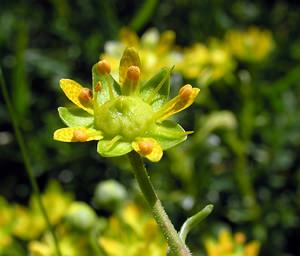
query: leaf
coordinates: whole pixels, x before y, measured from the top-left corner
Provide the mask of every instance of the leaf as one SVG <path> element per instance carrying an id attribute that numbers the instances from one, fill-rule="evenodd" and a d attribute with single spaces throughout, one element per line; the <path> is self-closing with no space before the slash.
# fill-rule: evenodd
<path id="1" fill-rule="evenodd" d="M 88 127 L 92 125 L 94 120 L 94 117 L 88 113 L 79 108 L 73 108 L 59 107 L 58 109 L 59 115 L 62 120 L 67 126 L 72 127 Z"/>
<path id="2" fill-rule="evenodd" d="M 160 109 L 167 101 L 169 96 L 170 86 L 170 70 L 167 68 L 163 68 L 147 82 L 144 85 L 141 89 L 140 94 L 140 95 L 143 100 L 151 105 L 154 111 L 156 111 Z"/>
<path id="3" fill-rule="evenodd" d="M 165 150 L 175 146 L 176 145 L 186 140 L 187 136 L 187 132 L 178 124 L 175 122 L 168 120 L 166 120 L 162 122 L 157 124 L 151 129 L 147 135 L 152 137 L 159 142 L 159 143 L 164 151 Z"/>
<path id="4" fill-rule="evenodd" d="M 129 47 L 125 49 L 122 57 L 120 61 L 119 72 L 119 81 L 121 85 L 124 83 L 126 76 L 128 67 L 133 66 L 138 66 L 141 70 L 141 62 L 138 54 L 134 47 Z"/>
<path id="5" fill-rule="evenodd" d="M 130 143 L 128 142 L 121 141 L 117 141 L 112 144 L 112 141 L 110 140 L 101 140 L 100 142 L 99 140 L 97 147 L 97 151 L 101 156 L 106 157 L 114 157 L 124 155 L 132 151 L 132 147 Z"/>
<path id="6" fill-rule="evenodd" d="M 64 92 L 67 97 L 76 105 L 80 108 L 91 114 L 93 114 L 94 113 L 91 102 L 85 102 L 87 103 L 82 102 L 79 98 L 79 96 L 83 88 L 80 84 L 70 79 L 61 79 L 60 82 L 60 86 Z"/>
<path id="7" fill-rule="evenodd" d="M 120 86 L 114 79 L 110 74 L 100 74 L 97 67 L 97 63 L 93 66 L 92 71 L 92 79 L 93 87 L 94 97 L 99 104 L 103 104 L 110 99 L 111 95 L 114 97 L 121 95 L 121 91 Z M 95 94 L 95 87 L 97 86 L 98 82 L 100 82 L 100 86 L 101 88 L 99 92 Z"/>

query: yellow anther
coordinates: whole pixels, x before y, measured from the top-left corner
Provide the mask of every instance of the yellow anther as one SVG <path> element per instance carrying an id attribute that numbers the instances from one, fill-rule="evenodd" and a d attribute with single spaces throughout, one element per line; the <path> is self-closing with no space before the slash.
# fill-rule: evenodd
<path id="1" fill-rule="evenodd" d="M 145 155 L 146 155 L 150 154 L 153 150 L 154 145 L 152 141 L 142 141 L 138 143 L 140 154 Z"/>
<path id="2" fill-rule="evenodd" d="M 185 101 L 189 99 L 189 97 L 192 95 L 193 91 L 193 87 L 189 84 L 184 85 L 180 90 L 179 93 L 180 98 Z"/>
<path id="3" fill-rule="evenodd" d="M 128 66 L 127 73 L 127 78 L 130 80 L 134 81 L 138 81 L 140 77 L 140 68 L 137 66 L 130 66 L 129 68 Z"/>
<path id="4" fill-rule="evenodd" d="M 106 60 L 105 59 L 100 61 L 97 64 L 98 71 L 102 74 L 109 74 L 111 72 L 111 68 L 110 63 Z"/>
<path id="5" fill-rule="evenodd" d="M 95 87 L 95 92 L 99 92 L 102 88 L 102 85 L 100 81 L 99 80 Z"/>
<path id="6" fill-rule="evenodd" d="M 89 89 L 84 87 L 84 89 L 83 87 L 79 95 L 79 97 L 78 95 L 80 101 L 87 102 L 91 100 L 92 98 L 92 91 Z"/>
<path id="7" fill-rule="evenodd" d="M 87 133 L 83 130 L 77 129 L 79 130 L 74 130 L 73 132 L 73 136 L 72 140 L 78 142 L 86 142 L 88 138 L 88 137 Z"/>

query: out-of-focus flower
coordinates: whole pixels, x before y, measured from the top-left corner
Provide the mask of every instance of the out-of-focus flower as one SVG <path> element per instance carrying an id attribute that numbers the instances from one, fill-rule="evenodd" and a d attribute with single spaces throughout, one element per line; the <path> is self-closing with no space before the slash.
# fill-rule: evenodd
<path id="1" fill-rule="evenodd" d="M 259 252 L 260 247 L 260 243 L 257 241 L 253 241 L 246 243 L 246 238 L 244 234 L 240 232 L 236 233 L 233 236 L 230 231 L 226 229 L 220 231 L 217 239 L 210 238 L 205 240 L 205 245 L 206 251 L 208 256 L 257 256 Z"/>
<path id="2" fill-rule="evenodd" d="M 189 84 L 182 87 L 177 96 L 169 101 L 170 79 L 170 69 L 162 69 L 148 81 L 141 86 L 140 81 L 140 72 L 141 62 L 138 54 L 134 48 L 126 48 L 120 62 L 119 73 L 119 85 L 110 74 L 111 68 L 107 60 L 100 61 L 93 66 L 93 90 L 83 87 L 74 81 L 67 79 L 62 79 L 59 84 L 67 96 L 78 108 L 58 108 L 59 114 L 61 118 L 68 127 L 56 130 L 53 139 L 65 142 L 85 142 L 93 140 L 99 140 L 97 150 L 99 154 L 105 157 L 112 157 L 124 155 L 134 150 L 142 156 L 147 158 L 151 161 L 156 162 L 160 160 L 164 150 L 172 147 L 187 139 L 187 133 L 180 125 L 167 119 L 171 116 L 183 110 L 192 104 L 199 92 L 199 88 L 194 88 Z"/>
<path id="3" fill-rule="evenodd" d="M 175 37 L 175 33 L 169 30 L 164 32 L 160 34 L 156 28 L 152 28 L 148 30 L 139 38 L 136 33 L 127 28 L 123 28 L 120 33 L 120 41 L 110 41 L 105 44 L 105 53 L 100 57 L 107 60 L 111 63 L 112 69 L 112 75 L 117 81 L 118 77 L 118 73 L 119 61 L 125 48 L 128 47 L 135 47 L 139 53 L 141 60 L 141 80 L 143 81 L 148 79 L 153 74 L 158 72 L 161 68 L 166 67 L 170 67 L 175 65 L 175 71 L 178 63 L 182 61 L 182 55 L 179 49 L 174 45 Z"/>
<path id="4" fill-rule="evenodd" d="M 18 205 L 15 206 L 15 218 L 13 228 L 13 234 L 18 237 L 22 239 L 27 240 L 33 239 L 39 236 L 43 232 L 47 229 L 47 226 L 40 210 L 37 204 L 35 196 L 31 196 L 29 208 Z M 45 191 L 42 196 L 42 200 L 48 214 L 51 223 L 54 225 L 61 221 L 72 201 L 72 196 L 69 194 L 64 192 L 61 187 L 54 181 L 49 183 Z"/>
<path id="5" fill-rule="evenodd" d="M 98 242 L 108 256 L 125 256 L 146 255 L 157 256 L 166 255 L 167 246 L 159 229 L 153 218 L 148 215 L 143 209 L 132 203 L 125 206 L 119 214 L 110 218 L 107 228 L 102 234 Z"/>
<path id="6" fill-rule="evenodd" d="M 249 62 L 259 62 L 264 60 L 270 53 L 274 47 L 274 41 L 272 35 L 270 31 L 261 29 L 256 27 L 251 27 L 244 31 L 234 30 L 228 32 L 225 37 L 226 38 L 226 42 L 232 52 L 238 59 Z"/>
<path id="7" fill-rule="evenodd" d="M 184 51 L 184 56 L 182 62 L 179 63 L 178 68 L 179 71 L 182 72 L 183 76 L 190 79 L 196 79 L 200 85 L 208 85 L 212 82 L 220 79 L 228 74 L 232 72 L 235 67 L 235 63 L 229 50 L 225 45 L 220 42 L 216 40 L 212 40 L 209 47 L 201 43 L 197 43 L 190 47 L 187 47 Z"/>

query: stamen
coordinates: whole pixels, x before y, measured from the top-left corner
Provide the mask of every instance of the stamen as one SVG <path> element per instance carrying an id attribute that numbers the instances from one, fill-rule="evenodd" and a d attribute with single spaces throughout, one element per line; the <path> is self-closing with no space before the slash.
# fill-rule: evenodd
<path id="1" fill-rule="evenodd" d="M 143 155 L 147 155 L 151 153 L 153 150 L 153 148 L 154 146 L 152 141 L 148 140 L 149 141 L 142 141 L 138 143 L 140 153 Z"/>
<path id="2" fill-rule="evenodd" d="M 111 78 L 109 74 L 105 74 L 105 77 L 107 84 L 109 92 L 109 95 L 111 100 L 115 98 L 114 96 L 113 89 L 111 82 Z"/>
<path id="3" fill-rule="evenodd" d="M 88 136 L 86 132 L 82 130 L 78 129 L 79 130 L 74 130 L 73 132 L 73 136 L 72 140 L 76 142 L 86 142 L 88 138 Z"/>
<path id="4" fill-rule="evenodd" d="M 193 87 L 189 84 L 184 85 L 180 90 L 179 93 L 180 98 L 184 101 L 187 101 L 192 94 L 193 92 Z"/>
<path id="5" fill-rule="evenodd" d="M 85 88 L 86 87 L 82 88 L 82 89 L 78 97 L 80 98 L 78 99 L 84 103 L 89 102 L 92 98 L 92 92 L 89 88 Z"/>
<path id="6" fill-rule="evenodd" d="M 134 81 L 138 81 L 140 77 L 140 68 L 137 66 L 130 66 L 127 71 L 127 78 L 130 80 Z"/>
<path id="7" fill-rule="evenodd" d="M 102 89 L 102 85 L 100 81 L 99 80 L 95 87 L 95 89 L 94 89 L 96 93 L 100 91 Z"/>
<path id="8" fill-rule="evenodd" d="M 98 72 L 99 70 L 100 74 L 109 74 L 111 72 L 111 68 L 110 63 L 106 60 L 105 59 L 100 61 L 97 64 Z"/>

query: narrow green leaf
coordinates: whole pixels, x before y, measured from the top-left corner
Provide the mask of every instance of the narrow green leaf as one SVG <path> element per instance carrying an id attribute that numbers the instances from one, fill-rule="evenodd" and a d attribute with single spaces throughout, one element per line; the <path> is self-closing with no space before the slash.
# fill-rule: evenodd
<path id="1" fill-rule="evenodd" d="M 120 61 L 119 72 L 119 81 L 121 85 L 124 83 L 126 76 L 128 68 L 128 67 L 133 66 L 139 66 L 137 67 L 141 68 L 141 62 L 138 53 L 135 49 L 134 47 L 129 47 L 125 49 L 122 57 Z"/>
<path id="2" fill-rule="evenodd" d="M 62 120 L 67 126 L 72 127 L 89 127 L 93 125 L 94 117 L 85 111 L 79 108 L 71 108 L 59 107 L 58 109 L 59 115 Z"/>
<path id="3" fill-rule="evenodd" d="M 99 104 L 103 104 L 110 99 L 110 89 L 115 97 L 121 95 L 121 90 L 120 86 L 114 79 L 110 74 L 100 74 L 97 67 L 97 64 L 95 64 L 92 69 L 92 74 L 93 92 L 95 93 L 95 88 L 99 81 L 101 85 L 101 87 L 100 91 L 96 94 L 95 94 L 96 100 Z"/>
<path id="4" fill-rule="evenodd" d="M 149 135 L 150 136 L 158 141 L 162 148 L 165 150 L 174 146 L 186 140 L 187 136 L 187 134 L 183 128 L 178 124 L 175 122 L 168 120 L 166 120 L 162 122 L 158 124 L 157 124 L 150 130 Z"/>
<path id="5" fill-rule="evenodd" d="M 145 83 L 141 89 L 140 94 L 144 101 L 148 103 L 152 106 L 153 110 L 156 111 L 160 108 L 167 102 L 169 96 L 170 86 L 170 70 L 167 68 L 163 68 L 147 82 Z"/>
<path id="6" fill-rule="evenodd" d="M 98 143 L 97 147 L 97 151 L 101 156 L 106 157 L 114 157 L 124 155 L 132 151 L 132 148 L 131 143 L 127 142 L 119 141 L 112 143 L 114 144 L 110 143 L 113 141 L 109 140 L 100 140 Z"/>

